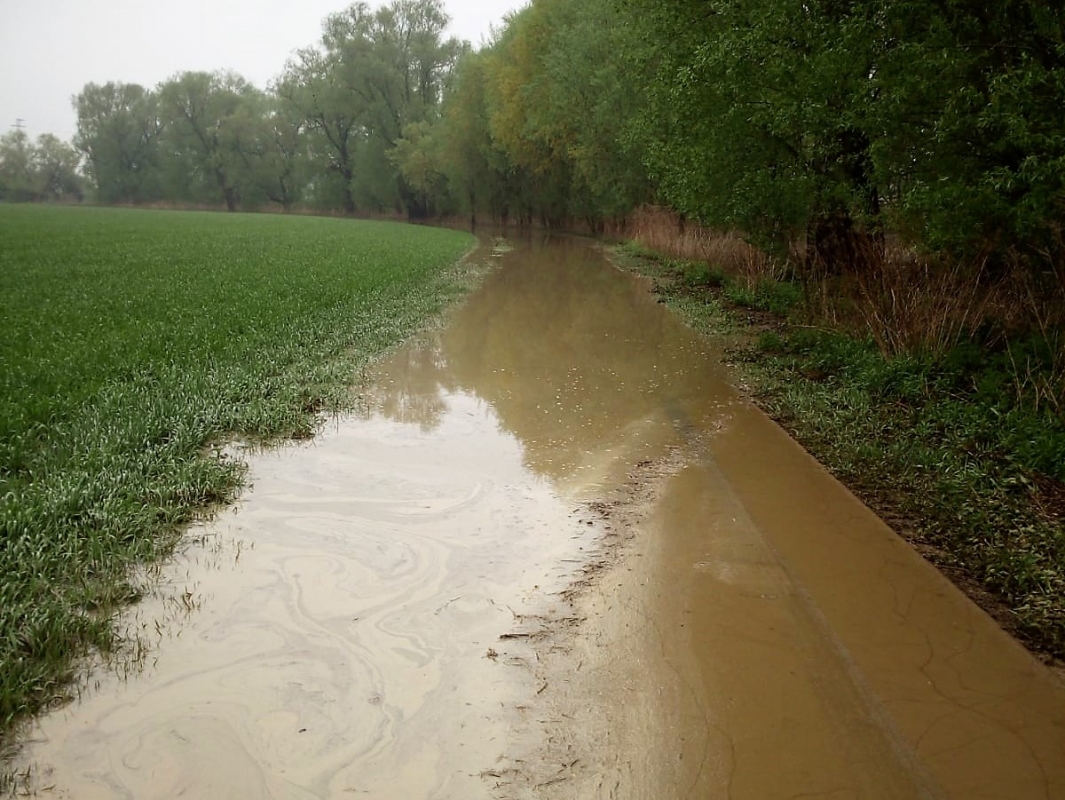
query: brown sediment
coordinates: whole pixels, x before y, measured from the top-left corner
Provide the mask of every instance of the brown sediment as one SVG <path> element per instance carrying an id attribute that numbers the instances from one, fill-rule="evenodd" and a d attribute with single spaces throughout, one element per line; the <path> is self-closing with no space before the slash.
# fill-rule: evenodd
<path id="1" fill-rule="evenodd" d="M 567 614 L 585 620 L 579 638 L 565 625 L 539 645 L 543 699 L 529 726 L 541 729 L 542 750 L 517 754 L 503 784 L 504 796 L 578 798 L 722 797 L 943 798 L 1065 798 L 1065 694 L 1062 684 L 826 472 L 764 415 L 720 385 L 715 388 L 713 425 L 683 429 L 682 443 L 655 467 L 634 471 L 627 487 L 606 504 L 607 519 L 621 519 L 634 533 L 604 543 L 628 542 L 575 598 Z M 697 407 L 681 407 L 675 419 L 708 419 Z"/>
<path id="2" fill-rule="evenodd" d="M 251 458 L 254 487 L 238 508 L 202 530 L 202 541 L 167 571 L 167 583 L 131 623 L 155 643 L 140 675 L 103 674 L 80 703 L 40 720 L 25 755 L 53 796 L 84 798 L 140 797 L 609 798 L 1065 798 L 1065 695 L 1060 684 L 728 384 L 711 349 L 657 304 L 644 285 L 618 272 L 578 242 L 516 247 L 440 333 L 382 363 L 367 392 L 364 418 L 343 421 L 311 443 Z M 155 625 L 168 608 L 190 611 L 180 623 Z"/>

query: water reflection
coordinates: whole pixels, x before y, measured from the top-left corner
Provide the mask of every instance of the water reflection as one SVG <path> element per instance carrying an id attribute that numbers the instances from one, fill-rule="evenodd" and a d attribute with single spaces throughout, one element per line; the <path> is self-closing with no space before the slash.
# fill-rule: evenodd
<path id="1" fill-rule="evenodd" d="M 576 239 L 532 244 L 508 254 L 502 265 L 454 316 L 448 328 L 424 346 L 407 350 L 389 362 L 375 378 L 370 408 L 391 418 L 431 428 L 439 424 L 449 394 L 471 394 L 492 405 L 502 427 L 523 443 L 525 465 L 559 484 L 576 488 L 602 485 L 618 468 L 659 454 L 683 434 L 678 428 L 706 430 L 721 416 L 734 395 L 721 379 L 716 359 L 708 357 L 705 343 L 658 305 L 653 296 L 633 280 L 619 280 L 615 269 L 587 244 Z"/>

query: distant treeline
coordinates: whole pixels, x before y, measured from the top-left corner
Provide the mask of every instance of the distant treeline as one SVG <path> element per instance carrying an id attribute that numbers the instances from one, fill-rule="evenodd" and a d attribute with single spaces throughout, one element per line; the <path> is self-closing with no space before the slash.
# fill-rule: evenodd
<path id="1" fill-rule="evenodd" d="M 479 214 L 500 220 L 601 226 L 653 202 L 710 227 L 739 231 L 769 252 L 800 252 L 822 264 L 860 260 L 892 235 L 929 252 L 1039 255 L 1061 246 L 1065 175 L 1065 8 L 1057 4 L 1018 0 L 990 4 L 969 0 L 533 0 L 478 51 L 444 35 L 448 20 L 439 0 L 396 0 L 378 11 L 361 2 L 325 19 L 319 44 L 299 51 L 265 92 L 230 73 L 182 73 L 152 90 L 128 84 L 87 85 L 75 99 L 79 126 L 73 145 L 82 156 L 89 192 L 98 202 L 222 204 L 231 209 L 271 206 L 404 213 L 414 217 Z M 0 195 L 7 198 L 77 193 L 64 182 L 27 192 L 18 171 L 50 160 L 25 154 L 32 146 L 16 133 L 5 136 L 0 157 Z"/>

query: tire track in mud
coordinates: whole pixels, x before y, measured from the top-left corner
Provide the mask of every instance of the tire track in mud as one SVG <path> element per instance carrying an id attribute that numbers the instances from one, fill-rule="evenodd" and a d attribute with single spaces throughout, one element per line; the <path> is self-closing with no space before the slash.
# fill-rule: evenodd
<path id="1" fill-rule="evenodd" d="M 508 752 L 496 767 L 482 773 L 499 800 L 538 798 L 628 798 L 623 792 L 634 766 L 629 755 L 618 751 L 613 765 L 604 750 L 601 725 L 610 721 L 581 719 L 574 715 L 575 706 L 591 712 L 595 691 L 579 679 L 590 655 L 585 639 L 614 601 L 624 602 L 623 598 L 607 599 L 602 586 L 633 555 L 628 551 L 639 529 L 660 496 L 665 481 L 679 473 L 699 443 L 689 431 L 686 447 L 672 446 L 666 455 L 636 463 L 623 484 L 601 499 L 585 501 L 574 513 L 581 523 L 593 527 L 597 535 L 594 549 L 589 552 L 571 583 L 557 594 L 554 606 L 540 614 L 519 619 L 514 632 L 502 635 L 499 650 L 491 654 L 532 671 L 538 688 L 534 697 L 515 707 L 522 730 L 515 738 L 533 746 Z M 595 648 L 617 647 L 605 631 L 595 630 Z M 671 796 L 663 785 L 664 796 Z"/>

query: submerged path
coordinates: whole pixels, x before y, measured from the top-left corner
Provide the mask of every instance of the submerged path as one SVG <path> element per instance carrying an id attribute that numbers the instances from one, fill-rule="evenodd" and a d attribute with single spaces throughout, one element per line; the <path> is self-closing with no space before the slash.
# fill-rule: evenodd
<path id="1" fill-rule="evenodd" d="M 1065 692 L 1059 679 L 1031 657 L 730 386 L 711 348 L 656 303 L 645 284 L 617 271 L 582 243 L 529 243 L 508 254 L 442 332 L 398 351 L 372 375 L 365 414 L 333 424 L 313 443 L 250 456 L 254 486 L 237 508 L 191 533 L 197 543 L 165 571 L 159 589 L 128 622 L 147 647 L 121 671 L 97 670 L 79 702 L 40 720 L 24 755 L 42 796 L 81 798 L 750 798 L 1065 798 Z"/>

